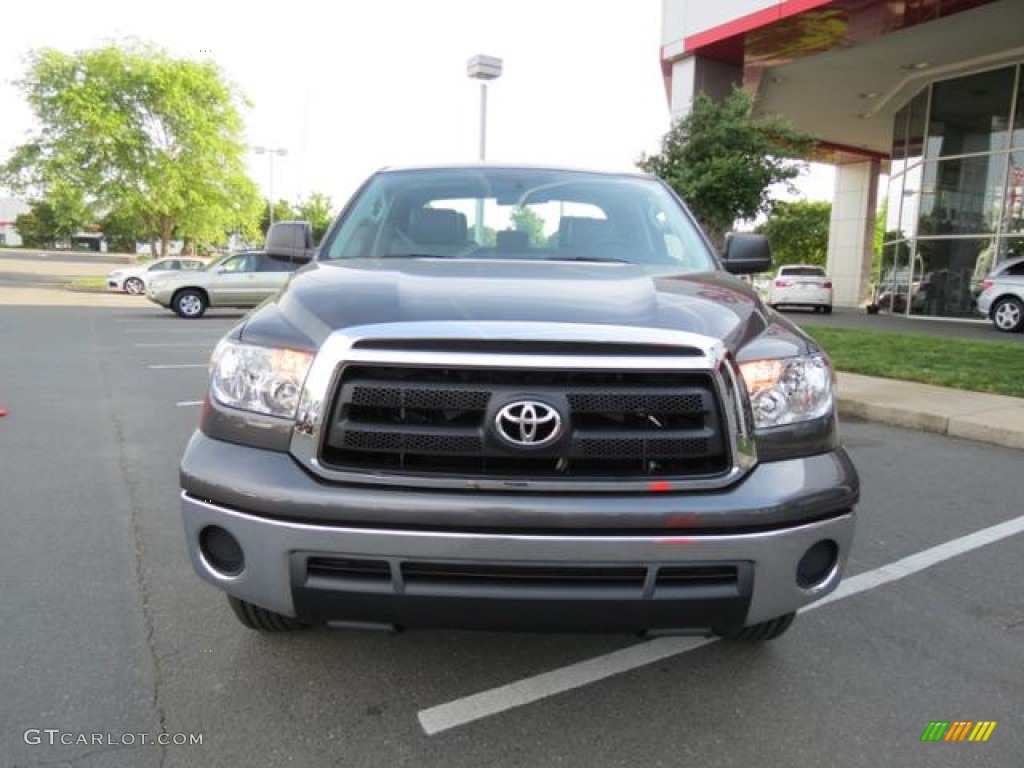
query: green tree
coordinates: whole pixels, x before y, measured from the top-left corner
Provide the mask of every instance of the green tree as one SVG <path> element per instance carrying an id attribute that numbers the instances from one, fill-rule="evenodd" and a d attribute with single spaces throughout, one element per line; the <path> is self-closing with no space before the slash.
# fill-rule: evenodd
<path id="1" fill-rule="evenodd" d="M 71 54 L 45 49 L 32 52 L 25 75 L 18 83 L 40 127 L 0 170 L 0 180 L 16 191 L 59 205 L 77 199 L 88 224 L 113 215 L 120 222 L 136 221 L 140 237 L 159 240 L 161 254 L 165 256 L 172 237 L 195 240 L 219 239 L 248 220 L 258 221 L 260 200 L 255 186 L 244 172 L 240 96 L 213 63 L 174 59 L 162 50 L 142 45 L 108 47 Z"/>
<path id="2" fill-rule="evenodd" d="M 876 217 L 873 238 L 872 281 L 876 281 L 880 273 L 883 245 L 886 240 L 886 227 L 888 216 L 888 208 L 889 200 L 886 196 L 882 201 L 881 205 L 876 213 Z"/>
<path id="3" fill-rule="evenodd" d="M 18 215 L 15 219 L 14 225 L 25 246 L 43 248 L 52 247 L 59 241 L 67 239 L 74 230 L 68 231 L 66 225 L 62 225 L 60 218 L 53 205 L 46 201 L 32 201 L 29 205 L 29 211 Z"/>
<path id="4" fill-rule="evenodd" d="M 288 201 L 284 199 L 279 199 L 274 205 L 273 210 L 274 214 L 273 221 L 276 222 L 297 220 L 301 218 L 296 208 Z M 262 205 L 259 227 L 261 234 L 265 236 L 270 226 L 270 200 L 264 199 Z"/>
<path id="5" fill-rule="evenodd" d="M 770 192 L 774 185 L 791 181 L 800 174 L 803 165 L 797 161 L 806 159 L 813 149 L 813 140 L 777 118 L 753 118 L 750 114 L 753 102 L 751 95 L 738 87 L 723 102 L 716 102 L 703 93 L 695 98 L 690 112 L 675 122 L 663 138 L 660 153 L 640 158 L 639 167 L 662 178 L 686 201 L 716 246 L 721 246 L 726 232 L 730 230 L 737 219 L 749 219 L 770 211 L 775 201 Z"/>
<path id="6" fill-rule="evenodd" d="M 524 231 L 528 233 L 530 245 L 534 247 L 542 247 L 546 245 L 547 239 L 544 234 L 544 220 L 535 210 L 520 206 L 513 211 L 510 217 L 515 230 Z"/>
<path id="7" fill-rule="evenodd" d="M 789 264 L 812 264 L 825 266 L 827 258 L 831 204 L 826 202 L 799 201 L 776 203 L 769 218 L 755 230 L 767 237 L 771 245 L 774 267 Z"/>
<path id="8" fill-rule="evenodd" d="M 313 192 L 303 201 L 299 205 L 297 209 L 298 219 L 310 221 L 313 231 L 314 242 L 319 244 L 336 214 L 330 197 L 324 193 Z"/>

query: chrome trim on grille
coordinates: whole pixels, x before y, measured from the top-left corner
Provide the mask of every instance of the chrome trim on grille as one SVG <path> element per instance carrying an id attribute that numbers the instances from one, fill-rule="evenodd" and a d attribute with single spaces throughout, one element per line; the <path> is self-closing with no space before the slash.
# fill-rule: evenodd
<path id="1" fill-rule="evenodd" d="M 316 476 L 333 482 L 430 488 L 460 488 L 473 490 L 594 491 L 620 492 L 645 490 L 656 480 L 661 490 L 691 490 L 723 488 L 737 481 L 757 464 L 752 415 L 735 363 L 719 339 L 687 332 L 648 328 L 578 324 L 522 323 L 453 321 L 393 323 L 355 327 L 331 333 L 316 355 L 303 386 L 289 453 Z M 697 478 L 640 478 L 632 480 L 597 481 L 590 479 L 545 480 L 439 476 L 335 470 L 324 465 L 318 458 L 326 427 L 326 421 L 343 363 L 398 365 L 548 369 L 699 371 L 710 374 L 724 415 L 731 468 L 717 476 Z M 701 356 L 579 356 L 516 354 L 447 353 L 354 348 L 361 339 L 425 339 L 472 339 L 659 344 L 702 350 Z"/>

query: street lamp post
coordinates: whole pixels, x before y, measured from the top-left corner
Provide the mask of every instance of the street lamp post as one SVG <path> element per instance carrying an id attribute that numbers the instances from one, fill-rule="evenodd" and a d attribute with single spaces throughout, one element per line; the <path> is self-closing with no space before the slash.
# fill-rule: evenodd
<path id="1" fill-rule="evenodd" d="M 467 76 L 480 82 L 479 152 L 479 161 L 484 162 L 486 158 L 487 102 L 487 82 L 498 79 L 502 75 L 503 65 L 502 59 L 495 57 L 483 55 L 478 55 L 469 59 L 467 63 Z M 475 234 L 478 245 L 483 243 L 483 228 L 484 202 L 483 198 L 478 198 L 476 206 L 476 219 Z"/>
<path id="2" fill-rule="evenodd" d="M 273 160 L 275 155 L 283 157 L 288 154 L 287 149 L 282 147 L 253 146 L 252 151 L 256 154 L 267 154 L 269 162 L 269 225 L 272 226 L 274 222 L 274 210 L 273 187 L 274 174 L 273 173 Z"/>

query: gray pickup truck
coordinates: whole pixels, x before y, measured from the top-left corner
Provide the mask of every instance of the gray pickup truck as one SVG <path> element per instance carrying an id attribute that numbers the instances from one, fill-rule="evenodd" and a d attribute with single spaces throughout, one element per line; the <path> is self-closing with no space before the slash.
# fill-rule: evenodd
<path id="1" fill-rule="evenodd" d="M 237 617 L 251 629 L 276 630 L 308 625 L 377 629 L 430 628 L 707 634 L 749 640 L 769 640 L 787 630 L 797 610 L 835 589 L 852 543 L 859 478 L 837 435 L 834 371 L 823 350 L 731 274 L 759 272 L 770 266 L 767 241 L 755 235 L 732 235 L 719 258 L 671 188 L 653 177 L 524 167 L 467 166 L 383 170 L 364 183 L 314 252 L 307 224 L 281 222 L 268 233 L 268 254 L 309 260 L 280 293 L 251 313 L 219 343 L 212 358 L 210 390 L 181 465 L 181 506 L 191 563 L 202 578 L 226 592 Z"/>

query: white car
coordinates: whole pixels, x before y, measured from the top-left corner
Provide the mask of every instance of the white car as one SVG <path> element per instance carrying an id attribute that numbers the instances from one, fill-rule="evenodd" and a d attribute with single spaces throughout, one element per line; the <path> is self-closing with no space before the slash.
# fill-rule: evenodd
<path id="1" fill-rule="evenodd" d="M 787 265 L 780 268 L 769 289 L 768 304 L 773 308 L 784 306 L 793 306 L 812 307 L 816 312 L 821 311 L 827 314 L 832 313 L 833 297 L 832 282 L 822 267 L 813 265 Z"/>
<path id="2" fill-rule="evenodd" d="M 997 266 L 984 280 L 981 293 L 977 296 L 977 310 L 981 315 L 990 319 L 996 329 L 1005 332 L 1017 332 L 1024 331 L 1024 257 L 1008 260 Z"/>
<path id="3" fill-rule="evenodd" d="M 173 271 L 191 271 L 204 269 L 208 263 L 198 258 L 190 258 L 173 257 L 160 259 L 147 264 L 118 269 L 108 274 L 107 279 L 107 290 L 123 291 L 133 295 L 144 294 L 152 276 Z"/>

